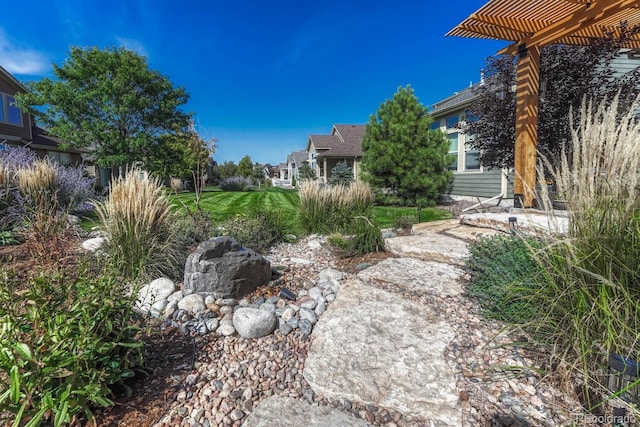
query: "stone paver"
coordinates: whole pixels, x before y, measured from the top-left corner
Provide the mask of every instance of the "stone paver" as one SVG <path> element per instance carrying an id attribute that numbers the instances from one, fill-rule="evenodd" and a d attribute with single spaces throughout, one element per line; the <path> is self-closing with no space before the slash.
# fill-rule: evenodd
<path id="1" fill-rule="evenodd" d="M 468 255 L 467 243 L 457 238 L 431 232 L 426 234 L 394 237 L 385 240 L 386 249 L 395 254 L 402 257 L 414 258 L 426 261 L 432 261 L 462 265 L 464 264 L 464 260 Z"/>
<path id="2" fill-rule="evenodd" d="M 242 425 L 244 427 L 272 427 L 293 426 L 320 427 L 365 427 L 371 425 L 365 421 L 360 420 L 332 408 L 321 406 L 314 406 L 302 400 L 293 398 L 273 396 L 262 401 L 254 408 L 252 413 Z"/>
<path id="3" fill-rule="evenodd" d="M 366 283 L 374 281 L 392 284 L 397 286 L 403 291 L 416 291 L 436 295 L 459 295 L 462 291 L 462 279 L 465 273 L 461 268 L 448 264 L 437 262 L 429 262 L 408 258 L 389 258 L 360 272 L 357 277 Z"/>
<path id="4" fill-rule="evenodd" d="M 304 367 L 304 377 L 316 393 L 324 397 L 337 400 L 344 399 L 364 404 L 371 404 L 397 411 L 403 414 L 422 417 L 431 421 L 436 425 L 457 426 L 461 425 L 461 415 L 457 408 L 458 394 L 452 370 L 444 359 L 444 350 L 455 334 L 453 328 L 428 306 L 403 300 L 401 296 L 363 284 L 359 279 L 352 279 L 345 282 L 335 300 L 318 322 L 314 330 L 314 338 Z"/>

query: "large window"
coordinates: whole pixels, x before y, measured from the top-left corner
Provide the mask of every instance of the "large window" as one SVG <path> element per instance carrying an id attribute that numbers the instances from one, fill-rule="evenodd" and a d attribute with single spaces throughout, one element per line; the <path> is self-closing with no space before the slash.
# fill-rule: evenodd
<path id="1" fill-rule="evenodd" d="M 459 132 L 454 132 L 447 135 L 450 143 L 449 150 L 449 154 L 455 157 L 454 158 L 453 162 L 449 165 L 448 169 L 452 171 L 458 171 L 458 148 Z"/>
<path id="2" fill-rule="evenodd" d="M 22 126 L 22 113 L 16 104 L 14 97 L 6 94 L 0 93 L 0 122 L 7 123 L 18 126 Z"/>

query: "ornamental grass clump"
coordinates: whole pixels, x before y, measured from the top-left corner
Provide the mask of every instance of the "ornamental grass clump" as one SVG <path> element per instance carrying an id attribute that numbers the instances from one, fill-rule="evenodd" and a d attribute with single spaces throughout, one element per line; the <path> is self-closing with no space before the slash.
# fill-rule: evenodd
<path id="1" fill-rule="evenodd" d="M 131 279 L 146 279 L 166 275 L 179 278 L 182 256 L 173 228 L 176 218 L 165 190 L 158 179 L 145 176 L 139 169 L 132 169 L 122 177 L 114 178 L 111 183 L 109 196 L 105 201 L 95 203 L 97 213 L 108 238 L 107 252 L 109 264 L 121 276 Z"/>
<path id="2" fill-rule="evenodd" d="M 307 181 L 299 187 L 300 204 L 299 217 L 305 231 L 313 233 L 325 233 L 335 231 L 344 231 L 353 221 L 356 216 L 370 216 L 375 197 L 368 184 L 361 182 L 355 182 L 348 185 L 340 185 L 328 186 L 322 185 L 315 181 Z"/>
<path id="3" fill-rule="evenodd" d="M 571 151 L 565 149 L 557 167 L 545 159 L 539 168 L 539 176 L 553 176 L 559 193 L 564 195 L 568 203 L 568 235 L 541 251 L 539 261 L 543 267 L 544 277 L 539 288 L 531 288 L 526 297 L 539 308 L 539 316 L 531 326 L 535 337 L 553 346 L 563 366 L 572 366 L 581 372 L 590 388 L 606 393 L 602 378 L 593 374 L 606 368 L 609 353 L 615 353 L 634 360 L 640 359 L 640 183 L 640 124 L 637 116 L 640 106 L 638 101 L 629 106 L 621 106 L 617 97 L 611 101 L 604 101 L 597 105 L 592 102 L 583 102 L 578 127 L 572 130 Z M 624 109 L 627 114 L 618 114 Z"/>

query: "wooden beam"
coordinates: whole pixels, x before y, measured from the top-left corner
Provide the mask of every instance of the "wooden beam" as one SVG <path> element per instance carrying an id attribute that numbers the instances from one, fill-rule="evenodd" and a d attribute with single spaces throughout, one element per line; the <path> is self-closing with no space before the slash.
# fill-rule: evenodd
<path id="1" fill-rule="evenodd" d="M 522 195 L 522 207 L 529 208 L 534 206 L 534 191 L 536 184 L 536 155 L 538 111 L 540 48 L 535 45 L 522 50 L 518 61 L 517 72 L 516 101 L 516 123 L 515 130 L 516 136 L 514 162 L 515 169 L 514 178 L 514 195 Z"/>
<path id="2" fill-rule="evenodd" d="M 531 19 L 515 18 L 508 16 L 499 16 L 476 13 L 471 14 L 470 18 L 484 23 L 510 29 L 510 30 L 524 34 L 527 36 L 543 29 L 548 26 L 553 24 L 553 22 L 548 20 L 535 20 Z"/>
<path id="3" fill-rule="evenodd" d="M 627 9 L 640 7 L 640 0 L 619 0 L 615 1 L 607 0 L 601 0 L 588 3 L 582 8 L 551 25 L 519 41 L 517 45 L 510 45 L 497 53 L 502 54 L 516 54 L 518 45 L 524 44 L 529 47 L 535 45 L 541 47 L 554 42 L 575 32 L 596 24 L 600 21 L 611 17 Z"/>

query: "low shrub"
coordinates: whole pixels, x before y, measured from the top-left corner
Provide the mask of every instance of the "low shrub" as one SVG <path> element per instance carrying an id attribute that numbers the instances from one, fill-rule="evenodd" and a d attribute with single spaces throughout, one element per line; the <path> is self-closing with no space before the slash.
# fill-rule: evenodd
<path id="1" fill-rule="evenodd" d="M 266 252 L 275 244 L 286 240 L 286 236 L 292 234 L 292 227 L 293 219 L 278 211 L 270 210 L 264 210 L 247 214 L 237 215 L 229 218 L 220 225 L 215 233 L 217 236 L 226 235 L 234 238 L 243 246 L 254 250 L 258 252 Z"/>
<path id="2" fill-rule="evenodd" d="M 132 377 L 143 364 L 142 344 L 136 340 L 137 327 L 133 326 L 133 302 L 119 281 L 106 277 L 92 278 L 84 268 L 75 273 L 68 270 L 62 275 L 43 275 L 26 281 L 3 268 L 0 272 L 0 371 L 0 423 L 8 425 L 11 420 L 2 417 L 11 416 L 14 425 L 57 425 L 77 424 L 92 419 L 92 408 L 113 405 L 110 387 Z"/>
<path id="3" fill-rule="evenodd" d="M 219 182 L 219 187 L 224 191 L 248 191 L 252 189 L 253 183 L 250 178 L 239 176 L 235 176 L 223 180 Z"/>
<path id="4" fill-rule="evenodd" d="M 525 239 L 518 236 L 496 235 L 489 237 L 483 238 L 469 246 L 470 255 L 466 264 L 472 271 L 471 291 L 478 298 L 487 316 L 511 323 L 523 323 L 529 321 L 538 308 L 537 303 L 524 296 L 539 289 L 543 271 L 535 254 L 543 244 L 535 239 Z"/>
<path id="5" fill-rule="evenodd" d="M 367 218 L 363 216 L 359 216 L 354 219 L 353 228 L 353 236 L 348 239 L 348 252 L 352 255 L 363 255 L 369 253 L 383 251 L 385 246 L 383 237 L 380 229 L 376 226 Z"/>
<path id="6" fill-rule="evenodd" d="M 154 278 L 164 275 L 175 278 L 180 277 L 184 266 L 182 263 L 183 255 L 176 233 L 176 214 L 172 210 L 170 202 L 163 187 L 158 179 L 150 177 L 143 179 L 140 170 L 132 169 L 122 177 L 114 178 L 111 183 L 109 197 L 103 202 L 96 202 L 96 211 L 109 240 L 106 248 L 108 264 L 122 277 L 136 280 Z"/>
<path id="7" fill-rule="evenodd" d="M 396 217 L 395 217 L 393 221 L 394 228 L 406 230 L 410 230 L 416 222 L 417 221 L 415 216 L 411 215 L 404 215 Z"/>

